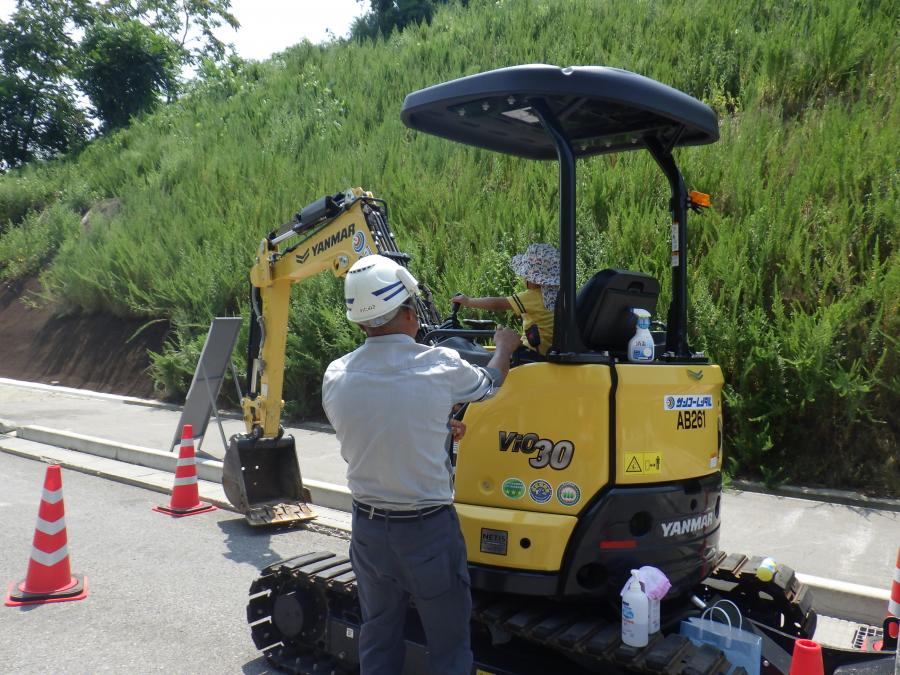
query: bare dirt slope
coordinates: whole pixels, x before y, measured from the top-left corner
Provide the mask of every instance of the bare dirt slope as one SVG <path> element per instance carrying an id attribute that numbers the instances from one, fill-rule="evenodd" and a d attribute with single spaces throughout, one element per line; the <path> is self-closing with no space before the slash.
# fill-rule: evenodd
<path id="1" fill-rule="evenodd" d="M 160 351 L 168 329 L 165 323 L 154 324 L 134 336 L 145 321 L 129 321 L 106 315 L 60 317 L 37 297 L 41 287 L 36 278 L 11 285 L 0 284 L 0 377 L 4 377 L 141 397 L 150 397 L 154 395 L 153 383 L 147 369 L 150 363 L 146 350 Z"/>

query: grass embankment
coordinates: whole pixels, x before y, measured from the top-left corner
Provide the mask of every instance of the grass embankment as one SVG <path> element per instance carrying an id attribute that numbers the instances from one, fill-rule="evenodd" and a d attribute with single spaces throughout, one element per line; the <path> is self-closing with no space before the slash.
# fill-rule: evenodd
<path id="1" fill-rule="evenodd" d="M 493 67 L 532 62 L 614 65 L 652 77 L 707 101 L 721 115 L 721 142 L 677 153 L 689 187 L 712 193 L 714 208 L 689 222 L 692 252 L 690 287 L 692 346 L 708 351 L 725 369 L 729 468 L 738 475 L 897 491 L 888 471 L 899 463 L 897 431 L 900 268 L 896 246 L 900 216 L 897 3 L 890 0 L 799 2 L 757 0 L 680 2 L 473 0 L 468 8 L 440 9 L 433 22 L 377 44 L 300 45 L 275 59 L 203 85 L 192 95 L 73 157 L 0 179 L 0 274 L 10 277 L 45 269 L 42 279 L 63 310 L 171 320 L 179 339 L 155 361 L 155 378 L 170 392 L 184 391 L 210 317 L 246 311 L 247 270 L 260 237 L 316 197 L 358 184 L 388 200 L 399 244 L 414 257 L 413 269 L 445 302 L 454 291 L 501 294 L 515 283 L 506 261 L 531 240 L 556 240 L 556 167 L 475 150 L 405 129 L 397 116 L 404 94 L 424 86 Z M 579 280 L 608 265 L 650 272 L 663 282 L 662 315 L 669 295 L 667 185 L 646 152 L 582 161 L 578 174 Z M 323 365 L 359 340 L 343 318 L 339 282 L 324 276 L 304 285 L 294 295 L 285 397 L 293 414 L 316 415 Z M 79 217 L 91 203 L 110 196 L 123 200 L 122 212 L 83 231 Z"/>

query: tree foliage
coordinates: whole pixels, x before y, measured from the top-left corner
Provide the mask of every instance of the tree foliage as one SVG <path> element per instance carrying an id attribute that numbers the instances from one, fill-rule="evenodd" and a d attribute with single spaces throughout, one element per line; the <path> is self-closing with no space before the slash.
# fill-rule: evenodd
<path id="1" fill-rule="evenodd" d="M 166 38 L 179 47 L 182 62 L 195 65 L 205 58 L 209 58 L 216 62 L 222 62 L 227 56 L 227 46 L 214 35 L 214 30 L 225 24 L 236 29 L 240 24 L 230 11 L 231 0 L 107 0 L 101 8 L 111 22 L 126 20 L 136 20 L 149 27 L 158 35 Z"/>
<path id="2" fill-rule="evenodd" d="M 108 0 L 94 4 L 88 0 L 17 0 L 16 9 L 8 21 L 0 21 L 0 171 L 66 152 L 81 145 L 93 132 L 89 114 L 98 119 L 105 130 L 124 126 L 134 115 L 151 110 L 162 97 L 172 98 L 177 94 L 178 74 L 182 66 L 199 64 L 205 59 L 217 63 L 225 60 L 228 48 L 212 32 L 223 24 L 239 27 L 230 10 L 230 0 Z M 90 99 L 91 107 L 84 106 L 80 93 Z"/>
<path id="3" fill-rule="evenodd" d="M 78 74 L 81 87 L 89 97 L 96 113 L 108 130 L 125 126 L 134 115 L 153 109 L 162 96 L 172 97 L 176 92 L 179 57 L 177 47 L 173 42 L 139 21 L 132 19 L 110 24 L 98 22 L 88 30 L 82 43 L 83 61 Z"/>
<path id="4" fill-rule="evenodd" d="M 413 25 L 423 22 L 430 23 L 437 6 L 441 4 L 447 4 L 448 0 L 369 0 L 369 11 L 354 21 L 351 28 L 351 36 L 357 39 L 375 39 L 379 37 L 389 37 L 394 30 L 401 31 L 409 25 Z M 462 4 L 467 5 L 469 0 L 463 0 Z M 361 3 L 365 0 L 357 0 Z"/>
<path id="5" fill-rule="evenodd" d="M 78 109 L 76 88 L 69 76 L 74 64 L 76 44 L 70 36 L 73 29 L 86 25 L 88 6 L 83 2 L 59 2 L 55 0 L 34 0 L 26 3 L 20 0 L 16 11 L 8 22 L 0 22 L 0 169 L 19 165 L 35 158 L 42 158 L 66 151 L 80 143 L 86 136 L 88 125 L 85 115 Z"/>

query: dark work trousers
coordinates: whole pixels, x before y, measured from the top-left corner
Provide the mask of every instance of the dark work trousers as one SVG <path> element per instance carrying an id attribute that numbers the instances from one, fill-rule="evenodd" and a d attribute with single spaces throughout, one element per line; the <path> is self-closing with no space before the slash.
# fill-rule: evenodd
<path id="1" fill-rule="evenodd" d="M 414 599 L 426 636 L 429 655 L 429 675 L 470 675 L 472 668 L 469 625 L 472 605 L 465 545 L 455 510 L 451 507 L 426 519 L 390 520 L 369 519 L 365 511 L 354 506 L 350 555 L 356 575 L 363 619 L 359 644 L 361 675 L 401 675 L 405 652 L 403 637 L 406 613 L 410 596 Z"/>

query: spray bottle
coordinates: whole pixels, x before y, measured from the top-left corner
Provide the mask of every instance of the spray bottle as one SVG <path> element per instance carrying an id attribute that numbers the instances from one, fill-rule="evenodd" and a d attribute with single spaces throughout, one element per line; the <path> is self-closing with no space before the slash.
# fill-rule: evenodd
<path id="1" fill-rule="evenodd" d="M 641 308 L 631 308 L 631 313 L 636 317 L 636 330 L 634 336 L 629 340 L 627 348 L 627 357 L 630 362 L 652 362 L 654 358 L 654 353 L 655 347 L 653 337 L 649 330 L 650 326 L 650 312 Z"/>
<path id="2" fill-rule="evenodd" d="M 627 589 L 622 595 L 622 641 L 627 645 L 635 647 L 643 647 L 647 645 L 649 640 L 649 601 L 641 586 L 637 570 L 631 570 L 632 577 Z"/>

